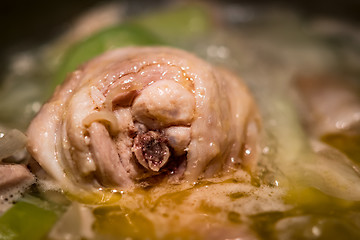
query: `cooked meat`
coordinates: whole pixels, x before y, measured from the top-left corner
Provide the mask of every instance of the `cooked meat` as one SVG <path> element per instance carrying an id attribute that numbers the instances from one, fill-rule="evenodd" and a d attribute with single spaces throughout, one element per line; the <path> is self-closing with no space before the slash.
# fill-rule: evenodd
<path id="1" fill-rule="evenodd" d="M 200 178 L 209 177 L 243 167 L 250 161 L 256 164 L 256 154 L 245 154 L 245 149 L 256 150 L 259 121 L 256 107 L 249 91 L 237 77 L 223 69 L 215 68 L 202 60 L 184 51 L 161 47 L 152 48 L 124 48 L 108 52 L 90 61 L 69 76 L 62 86 L 58 87 L 52 98 L 43 107 L 28 129 L 28 149 L 41 166 L 68 191 L 78 187 L 90 189 L 104 186 L 123 189 L 136 186 L 152 178 L 169 180 L 169 182 L 194 181 Z M 169 178 L 164 177 L 169 173 L 177 178 Z"/>
<path id="2" fill-rule="evenodd" d="M 35 182 L 35 178 L 34 177 L 30 172 L 24 165 L 16 164 L 1 164 L 0 167 L 0 193 L 2 193 L 10 189 L 13 189 L 26 187 L 30 185 Z"/>
<path id="3" fill-rule="evenodd" d="M 165 134 L 168 140 L 169 146 L 173 148 L 175 155 L 182 155 L 186 153 L 186 150 L 190 142 L 191 138 L 191 127 L 174 126 L 165 129 Z"/>
<path id="4" fill-rule="evenodd" d="M 91 155 L 96 163 L 96 169 L 95 169 L 97 177 L 102 184 L 106 186 L 109 185 L 124 185 L 129 181 L 127 177 L 127 173 L 124 168 L 120 161 L 119 155 L 117 151 L 116 146 L 104 125 L 98 122 L 93 122 L 89 128 L 90 146 Z"/>
<path id="5" fill-rule="evenodd" d="M 135 119 L 140 122 L 153 129 L 175 125 L 189 125 L 193 117 L 195 108 L 195 100 L 193 94 L 179 83 L 169 80 L 163 80 L 154 83 L 144 89 L 141 93 L 135 100 L 132 107 L 132 113 Z"/>

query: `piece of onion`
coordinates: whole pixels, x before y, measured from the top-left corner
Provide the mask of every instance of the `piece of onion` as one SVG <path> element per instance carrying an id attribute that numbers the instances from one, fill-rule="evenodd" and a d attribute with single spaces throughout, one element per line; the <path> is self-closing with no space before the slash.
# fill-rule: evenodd
<path id="1" fill-rule="evenodd" d="M 360 201 L 360 187 L 358 183 L 360 182 L 360 167 L 354 163 L 345 155 L 339 151 L 331 147 L 317 141 L 312 141 L 312 147 L 316 154 L 314 160 L 303 165 L 304 170 L 304 178 L 307 183 L 328 195 L 347 200 L 356 201 Z"/>
<path id="2" fill-rule="evenodd" d="M 26 143 L 27 139 L 25 135 L 20 131 L 16 129 L 7 130 L 3 129 L 0 129 L 0 161 L 11 156 L 21 150 L 25 148 Z"/>

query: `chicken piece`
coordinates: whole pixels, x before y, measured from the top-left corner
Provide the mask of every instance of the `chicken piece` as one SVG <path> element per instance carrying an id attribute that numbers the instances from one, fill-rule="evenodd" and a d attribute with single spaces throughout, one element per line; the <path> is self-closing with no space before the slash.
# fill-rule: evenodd
<path id="1" fill-rule="evenodd" d="M 35 182 L 35 178 L 34 177 L 30 172 L 24 165 L 16 164 L 1 164 L 0 167 L 0 192 L 13 188 L 17 188 L 23 186 L 28 186 Z"/>
<path id="2" fill-rule="evenodd" d="M 115 184 L 122 185 L 126 185 L 127 182 L 129 182 L 126 171 L 120 161 L 118 152 L 114 143 L 104 125 L 98 122 L 93 122 L 89 129 L 90 145 L 90 149 L 92 156 L 96 163 L 96 173 L 97 177 L 101 183 L 105 186 Z"/>
<path id="3" fill-rule="evenodd" d="M 5 211 L 12 206 L 12 203 L 22 197 L 22 195 L 31 185 L 35 183 L 35 178 L 25 166 L 20 164 L 0 164 L 0 213 Z"/>
<path id="4" fill-rule="evenodd" d="M 178 126 L 180 127 L 174 126 L 165 129 L 165 134 L 167 137 L 169 144 L 169 146 L 173 148 L 175 155 L 184 155 L 190 142 L 191 138 L 190 133 L 191 135 L 191 129 L 190 127 L 186 127 Z"/>
<path id="5" fill-rule="evenodd" d="M 189 125 L 193 117 L 195 108 L 195 100 L 193 94 L 180 84 L 174 81 L 168 80 L 163 80 L 154 83 L 142 91 L 140 95 L 135 100 L 132 106 L 132 113 L 135 119 L 152 129 L 174 125 Z"/>
<path id="6" fill-rule="evenodd" d="M 24 165 L 20 164 L 0 164 L 0 214 L 4 212 L 10 208 L 13 204 L 16 201 L 22 197 L 24 193 L 31 185 L 35 183 L 35 177 Z"/>
<path id="7" fill-rule="evenodd" d="M 260 130 L 260 122 L 256 106 L 249 91 L 237 77 L 226 70 L 214 67 L 193 55 L 177 49 L 162 47 L 144 47 L 140 48 L 124 48 L 108 52 L 86 63 L 68 77 L 62 86 L 58 87 L 52 98 L 44 105 L 28 129 L 28 150 L 49 175 L 53 177 L 67 192 L 74 192 L 79 188 L 91 191 L 100 188 L 125 189 L 152 184 L 162 179 L 172 182 L 194 182 L 201 178 L 211 177 L 247 166 L 256 166 L 256 153 L 250 158 L 244 153 L 245 145 L 255 150 Z M 171 173 L 177 180 L 165 177 Z"/>

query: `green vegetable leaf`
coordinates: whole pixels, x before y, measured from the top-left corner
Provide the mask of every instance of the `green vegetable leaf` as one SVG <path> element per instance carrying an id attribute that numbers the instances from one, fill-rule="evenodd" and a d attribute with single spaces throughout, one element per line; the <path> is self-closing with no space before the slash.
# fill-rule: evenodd
<path id="1" fill-rule="evenodd" d="M 54 211 L 26 202 L 18 202 L 11 208 L 1 216 L 0 221 L 0 240 L 38 240 L 43 239 L 45 235 L 46 235 L 58 218 L 58 215 Z"/>
<path id="2" fill-rule="evenodd" d="M 151 45 L 160 45 L 164 43 L 150 32 L 144 28 L 135 24 L 123 24 L 103 30 L 80 42 L 71 47 L 63 58 L 55 76 L 55 81 L 52 88 L 61 83 L 66 78 L 67 74 L 75 70 L 79 65 L 104 52 L 113 49 L 120 47 L 128 46 Z"/>
<path id="3" fill-rule="evenodd" d="M 144 27 L 171 44 L 172 45 L 178 45 L 185 41 L 189 40 L 191 38 L 198 37 L 210 31 L 212 27 L 212 19 L 211 12 L 205 6 L 198 4 L 191 4 L 166 11 L 153 13 L 154 14 L 145 15 L 134 20 L 134 22 Z"/>
<path id="4" fill-rule="evenodd" d="M 63 82 L 67 75 L 74 70 L 80 65 L 94 57 L 106 51 L 120 47 L 133 46 L 168 45 L 179 46 L 183 43 L 207 33 L 211 28 L 211 19 L 210 12 L 201 5 L 194 4 L 186 6 L 139 17 L 126 23 L 105 29 L 76 44 L 69 48 L 61 60 L 58 69 L 55 74 L 55 78 L 50 90 L 51 93 L 55 87 Z"/>

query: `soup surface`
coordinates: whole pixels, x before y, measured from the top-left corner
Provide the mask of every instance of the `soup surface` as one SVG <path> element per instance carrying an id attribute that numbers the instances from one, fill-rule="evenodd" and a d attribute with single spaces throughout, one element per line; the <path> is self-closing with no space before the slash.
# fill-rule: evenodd
<path id="1" fill-rule="evenodd" d="M 289 9 L 262 8 L 233 4 L 216 5 L 208 4 L 173 4 L 145 13 L 139 10 L 129 16 L 126 4 L 113 3 L 98 7 L 79 17 L 68 30 L 60 34 L 52 41 L 36 48 L 14 53 L 9 59 L 9 67 L 1 83 L 0 122 L 0 167 L 16 166 L 12 171 L 22 177 L 0 183 L 0 239 L 233 239 L 360 239 L 360 158 L 359 141 L 360 101 L 359 97 L 360 55 L 359 29 L 331 19 L 320 18 L 308 19 Z M 128 46 L 167 46 L 186 50 L 215 66 L 228 69 L 240 77 L 254 97 L 261 120 L 259 152 L 255 166 L 179 184 L 160 182 L 145 185 L 130 190 L 118 188 L 100 187 L 90 192 L 67 191 L 50 178 L 24 148 L 27 140 L 24 134 L 29 124 L 41 107 L 70 73 L 89 60 L 107 51 Z M 27 172 L 24 166 L 28 166 L 37 178 Z M 1 178 L 9 171 L 0 169 Z M 212 101 L 221 101 L 213 97 Z"/>

